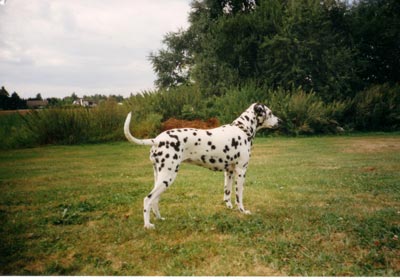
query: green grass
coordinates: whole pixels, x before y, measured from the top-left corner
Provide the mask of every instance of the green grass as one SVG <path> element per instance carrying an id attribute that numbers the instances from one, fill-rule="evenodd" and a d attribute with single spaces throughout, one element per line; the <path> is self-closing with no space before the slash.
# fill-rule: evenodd
<path id="1" fill-rule="evenodd" d="M 160 202 L 160 210 L 166 221 L 154 221 L 157 228 L 153 231 L 143 229 L 142 207 L 143 199 L 152 188 L 153 172 L 148 156 L 149 148 L 126 143 L 74 146 L 51 146 L 31 149 L 0 151 L 0 275 L 170 275 L 334 275 L 387 276 L 400 275 L 400 174 L 400 136 L 395 134 L 335 137 L 289 138 L 269 138 L 257 139 L 254 146 L 246 183 L 244 198 L 245 206 L 253 213 L 250 217 L 225 208 L 223 201 L 223 174 L 184 164 L 175 183 L 163 196 Z"/>

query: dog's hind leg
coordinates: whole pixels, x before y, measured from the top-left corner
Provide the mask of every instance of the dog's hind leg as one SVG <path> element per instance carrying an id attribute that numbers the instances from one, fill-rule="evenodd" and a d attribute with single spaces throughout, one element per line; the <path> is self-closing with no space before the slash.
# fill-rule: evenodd
<path id="1" fill-rule="evenodd" d="M 154 213 L 156 214 L 156 217 L 162 219 L 159 211 L 158 204 L 161 194 L 172 184 L 176 177 L 176 172 L 158 172 L 156 182 L 155 180 L 155 185 L 153 189 L 148 196 L 144 198 L 144 227 L 150 229 L 155 227 L 150 221 L 150 209 L 152 208 Z"/>
<path id="2" fill-rule="evenodd" d="M 151 205 L 151 208 L 157 219 L 165 220 L 162 218 L 160 214 L 158 205 L 160 197 L 159 197 L 155 199 Z M 154 164 L 153 168 L 154 172 L 154 178 L 155 182 L 157 182 L 158 174 L 157 168 L 155 164 Z"/>
<path id="3" fill-rule="evenodd" d="M 160 213 L 158 204 L 159 202 L 160 197 L 157 197 L 153 202 L 151 205 L 151 207 L 157 219 L 164 220 L 166 219 L 162 217 Z"/>
<path id="4" fill-rule="evenodd" d="M 232 209 L 231 196 L 233 181 L 233 176 L 234 178 L 233 171 L 225 171 L 224 192 L 224 201 L 229 209 Z"/>

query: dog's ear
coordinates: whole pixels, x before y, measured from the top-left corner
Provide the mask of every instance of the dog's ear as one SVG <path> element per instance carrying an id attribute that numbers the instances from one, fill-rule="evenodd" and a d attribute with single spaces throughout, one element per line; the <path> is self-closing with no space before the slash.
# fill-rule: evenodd
<path id="1" fill-rule="evenodd" d="M 264 105 L 263 105 L 259 103 L 258 103 L 254 105 L 254 111 L 258 116 L 261 115 L 265 114 L 265 110 Z"/>

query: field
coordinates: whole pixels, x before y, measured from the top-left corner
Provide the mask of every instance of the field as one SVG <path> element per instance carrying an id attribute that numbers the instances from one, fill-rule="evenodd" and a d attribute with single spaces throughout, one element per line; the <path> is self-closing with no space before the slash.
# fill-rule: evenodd
<path id="1" fill-rule="evenodd" d="M 225 208 L 223 201 L 223 174 L 191 165 L 183 165 L 175 182 L 160 200 L 160 210 L 166 221 L 155 221 L 156 230 L 143 230 L 142 206 L 143 199 L 152 188 L 153 172 L 148 156 L 150 148 L 124 143 L 72 146 L 51 146 L 28 149 L 0 151 L 0 274 L 5 275 L 269 275 L 352 275 L 365 276 L 380 275 L 389 276 L 400 275 L 400 134 L 374 134 L 368 135 L 298 138 L 256 138 L 248 173 L 244 195 L 244 204 L 253 214 L 249 216 Z"/>

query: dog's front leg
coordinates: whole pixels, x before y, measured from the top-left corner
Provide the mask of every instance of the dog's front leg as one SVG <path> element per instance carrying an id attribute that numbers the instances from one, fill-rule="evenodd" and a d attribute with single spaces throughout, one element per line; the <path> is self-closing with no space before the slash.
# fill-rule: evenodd
<path id="1" fill-rule="evenodd" d="M 232 209 L 231 196 L 233 181 L 234 178 L 233 171 L 225 171 L 224 193 L 224 201 L 226 204 L 227 208 Z"/>
<path id="2" fill-rule="evenodd" d="M 246 170 L 245 168 L 237 168 L 236 171 L 236 203 L 238 207 L 239 211 L 245 214 L 251 214 L 251 212 L 249 210 L 245 210 L 244 206 L 243 205 L 243 194 L 245 178 Z"/>

